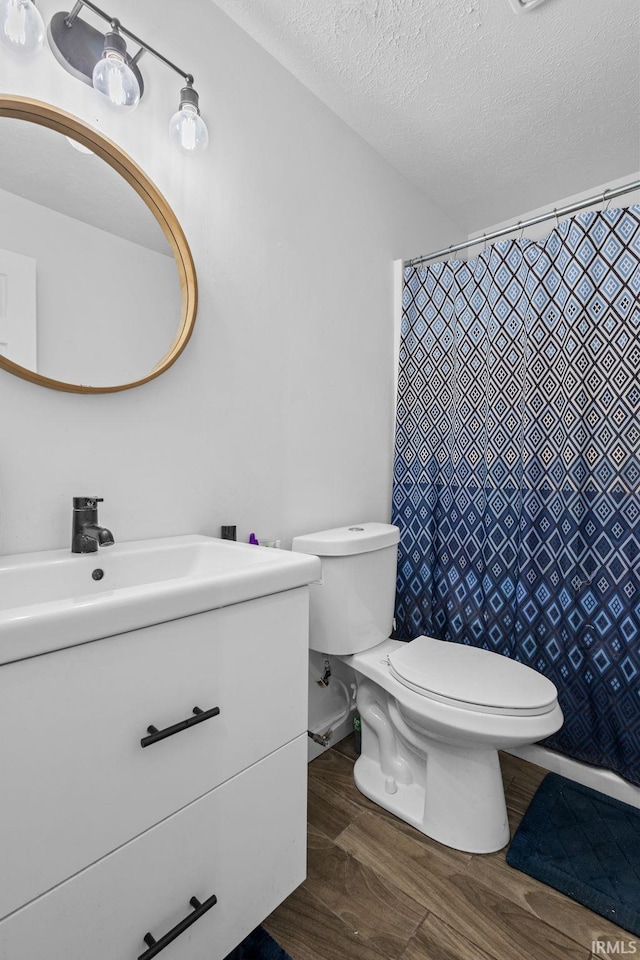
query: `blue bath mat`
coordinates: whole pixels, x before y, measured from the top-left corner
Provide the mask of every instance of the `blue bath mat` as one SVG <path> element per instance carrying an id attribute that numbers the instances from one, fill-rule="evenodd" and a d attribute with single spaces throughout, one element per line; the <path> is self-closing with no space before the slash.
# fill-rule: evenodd
<path id="1" fill-rule="evenodd" d="M 250 933 L 224 960 L 292 960 L 289 954 L 275 942 L 263 927 L 259 927 Z"/>
<path id="2" fill-rule="evenodd" d="M 551 772 L 543 780 L 515 834 L 506 857 L 510 865 L 556 889 L 633 934 L 640 935 L 640 810 Z"/>

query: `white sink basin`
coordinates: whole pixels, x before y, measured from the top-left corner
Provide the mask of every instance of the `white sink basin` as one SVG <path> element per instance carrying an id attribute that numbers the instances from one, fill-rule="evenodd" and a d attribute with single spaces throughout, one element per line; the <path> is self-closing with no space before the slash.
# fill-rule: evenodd
<path id="1" fill-rule="evenodd" d="M 86 555 L 72 554 L 68 549 L 0 557 L 0 664 L 18 659 L 302 586 L 320 577 L 321 565 L 318 557 L 196 535 L 123 542 Z M 94 579 L 94 571 L 102 571 L 102 577 Z"/>

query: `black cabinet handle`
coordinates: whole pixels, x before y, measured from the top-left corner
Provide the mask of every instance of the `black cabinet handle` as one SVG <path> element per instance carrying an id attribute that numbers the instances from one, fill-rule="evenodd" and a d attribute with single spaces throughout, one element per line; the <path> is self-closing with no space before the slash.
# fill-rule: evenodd
<path id="1" fill-rule="evenodd" d="M 201 917 L 205 913 L 217 903 L 217 897 L 213 895 L 202 903 L 195 896 L 190 899 L 190 905 L 194 908 L 193 913 L 185 918 L 158 940 L 156 941 L 152 934 L 148 932 L 143 938 L 149 949 L 139 956 L 137 960 L 151 960 L 167 946 Z"/>
<path id="2" fill-rule="evenodd" d="M 147 728 L 148 736 L 141 739 L 140 743 L 143 748 L 175 734 L 192 726 L 219 715 L 220 711 L 219 706 L 203 712 L 199 707 L 194 707 L 193 712 L 194 716 L 190 717 L 185 720 L 168 727 L 162 730 L 158 730 L 155 726 L 151 725 Z"/>

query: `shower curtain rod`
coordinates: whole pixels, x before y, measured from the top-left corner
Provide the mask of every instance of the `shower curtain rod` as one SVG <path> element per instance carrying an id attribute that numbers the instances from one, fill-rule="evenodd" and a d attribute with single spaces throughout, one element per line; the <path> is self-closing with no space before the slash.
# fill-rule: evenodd
<path id="1" fill-rule="evenodd" d="M 602 193 L 566 206 L 512 225 L 448 247 L 429 254 L 404 261 L 404 267 L 411 266 L 440 258 L 454 252 L 486 242 L 519 230 L 524 230 L 533 225 L 552 219 L 559 219 L 572 213 L 591 206 L 595 203 L 608 201 L 629 192 L 640 189 L 640 180 L 635 180 L 617 188 L 607 189 Z"/>

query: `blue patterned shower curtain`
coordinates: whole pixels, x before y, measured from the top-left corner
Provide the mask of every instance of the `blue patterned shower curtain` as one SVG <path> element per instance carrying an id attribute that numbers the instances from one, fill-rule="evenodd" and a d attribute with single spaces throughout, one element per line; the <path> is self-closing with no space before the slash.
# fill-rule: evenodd
<path id="1" fill-rule="evenodd" d="M 583 761 L 611 769 L 640 785 L 640 206 L 581 215 L 561 222 L 544 240 L 500 240 L 470 262 L 454 261 L 405 270 L 392 519 L 401 528 L 396 613 L 398 636 L 407 640 L 422 634 L 490 649 L 534 667 L 556 683 L 565 717 L 564 727 L 545 744 Z"/>

